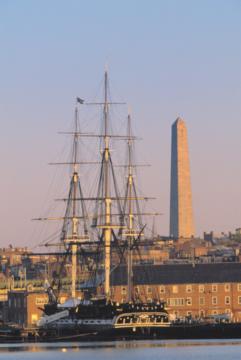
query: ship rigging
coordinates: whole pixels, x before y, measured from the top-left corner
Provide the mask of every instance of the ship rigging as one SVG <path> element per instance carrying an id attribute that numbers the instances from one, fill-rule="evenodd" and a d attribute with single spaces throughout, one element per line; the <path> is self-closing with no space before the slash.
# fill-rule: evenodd
<path id="1" fill-rule="evenodd" d="M 47 291 L 49 295 L 49 302 L 44 309 L 44 315 L 38 323 L 42 333 L 47 334 L 61 330 L 61 334 L 77 332 L 81 334 L 86 331 L 98 331 L 101 336 L 108 331 L 113 332 L 120 331 L 124 329 L 145 328 L 168 325 L 168 317 L 163 304 L 159 302 L 148 304 L 136 299 L 133 290 L 133 251 L 139 250 L 146 225 L 143 224 L 141 208 L 139 202 L 149 198 L 138 195 L 134 173 L 137 166 L 133 161 L 133 143 L 137 138 L 131 134 L 131 118 L 128 114 L 126 135 L 113 134 L 110 125 L 110 106 L 123 103 L 111 102 L 108 95 L 108 74 L 105 70 L 104 79 L 104 102 L 86 103 L 78 98 L 75 110 L 75 127 L 73 132 L 64 133 L 73 136 L 72 158 L 70 162 L 60 164 L 71 165 L 72 169 L 68 198 L 59 199 L 67 203 L 64 216 L 60 218 L 63 222 L 59 245 L 65 248 L 64 260 L 71 256 L 71 297 L 72 301 L 62 305 L 58 303 L 58 293 L 61 288 L 60 274 L 56 294 L 56 283 L 52 282 L 51 286 L 47 283 Z M 96 254 L 95 275 L 99 275 L 93 294 L 89 295 L 87 303 L 85 298 L 77 299 L 76 284 L 78 272 L 78 254 L 91 251 Z M 127 269 L 127 302 L 121 305 L 112 301 L 111 290 L 111 276 L 118 264 L 112 265 L 112 258 L 113 250 L 119 254 L 119 263 L 125 261 Z M 85 133 L 80 131 L 78 111 L 78 102 L 83 106 L 97 105 L 102 107 L 103 132 L 99 134 Z M 125 170 L 126 182 L 123 196 L 120 192 L 111 153 L 110 144 L 113 139 L 124 140 L 127 145 L 127 164 L 122 165 Z M 83 165 L 92 165 L 100 163 L 99 177 L 96 196 L 85 196 L 80 178 L 79 167 Z M 79 141 L 81 137 L 100 138 L 101 149 L 99 162 L 81 162 L 79 158 Z M 94 202 L 93 216 L 88 215 L 86 202 Z M 44 221 L 57 218 L 39 218 Z M 103 285 L 103 294 L 99 293 Z M 102 299 L 97 295 L 103 295 Z M 153 212 L 154 216 L 159 214 Z"/>

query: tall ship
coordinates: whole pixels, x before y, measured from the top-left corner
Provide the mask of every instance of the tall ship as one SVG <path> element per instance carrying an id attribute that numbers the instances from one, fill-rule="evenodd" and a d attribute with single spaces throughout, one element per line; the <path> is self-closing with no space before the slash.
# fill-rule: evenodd
<path id="1" fill-rule="evenodd" d="M 127 130 L 125 134 L 116 134 L 111 131 L 110 116 L 110 106 L 121 104 L 110 101 L 109 94 L 108 75 L 107 70 L 104 75 L 104 97 L 102 102 L 87 103 L 77 97 L 74 130 L 66 133 L 73 137 L 70 161 L 56 164 L 70 166 L 71 174 L 67 198 L 61 199 L 65 205 L 64 215 L 59 217 L 41 218 L 37 220 L 58 220 L 62 222 L 60 235 L 57 244 L 51 244 L 58 248 L 59 268 L 53 279 L 46 279 L 45 286 L 48 297 L 48 303 L 42 308 L 43 314 L 37 325 L 37 341 L 72 341 L 140 339 L 232 338 L 241 338 L 241 323 L 231 323 L 227 316 L 218 315 L 211 319 L 191 319 L 191 318 L 171 320 L 164 303 L 156 299 L 144 301 L 135 290 L 133 271 L 134 255 L 139 254 L 141 260 L 142 247 L 148 246 L 145 234 L 146 225 L 143 221 L 143 215 L 155 216 L 160 214 L 143 212 L 140 203 L 149 199 L 139 194 L 136 184 L 136 167 L 142 165 L 134 162 L 134 143 L 137 138 L 132 134 L 131 117 L 127 115 Z M 79 123 L 79 109 L 83 106 L 101 106 L 101 133 L 82 132 Z M 90 162 L 80 160 L 81 144 L 82 139 L 89 140 L 94 139 L 99 140 L 100 158 Z M 97 168 L 98 174 L 95 194 L 86 194 L 85 178 L 80 170 L 85 166 Z M 116 302 L 112 292 L 116 272 L 126 277 L 126 296 L 123 302 Z M 111 145 L 114 140 L 124 140 L 127 155 L 125 164 L 114 164 Z M 61 300 L 63 269 L 67 263 L 70 270 L 71 285 L 69 295 L 63 303 Z M 123 167 L 123 175 L 121 180 L 116 176 L 116 166 Z M 87 268 L 82 266 L 82 261 L 91 268 L 86 277 L 83 272 Z M 120 180 L 124 183 L 124 190 L 120 193 L 118 184 Z M 82 280 L 81 285 L 79 281 L 80 275 Z"/>
<path id="2" fill-rule="evenodd" d="M 62 223 L 62 228 L 58 246 L 63 251 L 61 259 L 64 267 L 64 261 L 69 261 L 71 268 L 71 294 L 65 303 L 61 304 L 58 299 L 61 291 L 61 270 L 53 282 L 46 279 L 46 289 L 49 300 L 43 309 L 43 314 L 38 323 L 38 335 L 42 340 L 59 339 L 105 339 L 135 337 L 157 334 L 159 330 L 170 325 L 168 314 L 162 301 L 142 302 L 134 291 L 133 276 L 133 251 L 138 251 L 143 242 L 145 227 L 142 220 L 142 215 L 159 215 L 148 213 L 143 214 L 139 202 L 148 199 L 138 194 L 135 176 L 135 168 L 141 165 L 133 163 L 133 144 L 136 139 L 131 130 L 131 116 L 127 116 L 127 129 L 126 134 L 112 134 L 110 123 L 110 107 L 122 103 L 110 102 L 109 94 L 108 74 L 105 70 L 104 79 L 104 98 L 102 102 L 94 103 L 86 103 L 80 98 L 76 99 L 74 132 L 65 133 L 73 137 L 72 154 L 71 161 L 59 164 L 71 166 L 71 179 L 69 185 L 68 197 L 61 199 L 66 204 L 64 216 L 58 218 Z M 90 106 L 96 105 L 101 107 L 101 126 L 102 130 L 101 134 L 85 133 L 80 131 L 79 120 L 79 106 Z M 124 180 L 125 184 L 123 194 L 120 193 L 111 152 L 111 144 L 112 140 L 122 140 L 126 143 L 127 157 L 127 163 L 116 166 L 123 166 Z M 127 269 L 127 297 L 125 302 L 119 303 L 113 300 L 111 290 L 111 283 L 115 275 L 115 270 L 119 265 Z M 98 138 L 100 146 L 100 158 L 95 162 L 80 162 L 80 142 L 82 138 Z M 80 169 L 85 166 L 99 166 L 99 174 L 97 182 L 97 194 L 93 196 L 85 196 Z M 81 288 L 81 295 L 77 296 L 77 280 L 80 254 L 90 256 L 94 259 L 95 276 L 90 279 L 86 279 Z M 52 220 L 56 218 L 41 218 L 37 220 Z M 92 214 L 88 213 L 87 209 L 92 208 Z M 87 207 L 87 202 L 94 205 Z"/>

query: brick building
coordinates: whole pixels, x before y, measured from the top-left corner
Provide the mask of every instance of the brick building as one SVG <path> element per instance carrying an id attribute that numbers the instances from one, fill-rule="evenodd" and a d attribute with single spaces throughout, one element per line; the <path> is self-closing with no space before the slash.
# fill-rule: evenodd
<path id="1" fill-rule="evenodd" d="M 9 321 L 26 327 L 35 326 L 37 321 L 40 317 L 42 312 L 40 309 L 44 304 L 48 302 L 47 294 L 42 291 L 29 292 L 25 290 L 13 290 L 8 293 L 8 319 Z"/>
<path id="2" fill-rule="evenodd" d="M 211 315 L 229 313 L 233 321 L 241 321 L 241 263 L 225 263 L 195 264 L 191 264 L 140 266 L 134 267 L 133 271 L 135 296 L 140 298 L 142 301 L 163 300 L 166 302 L 169 313 L 174 316 L 183 317 L 190 315 L 194 317 L 202 317 Z M 127 300 L 126 272 L 126 268 L 117 268 L 112 275 L 112 296 L 116 301 L 123 302 Z"/>
<path id="3" fill-rule="evenodd" d="M 135 297 L 143 301 L 162 300 L 166 302 L 168 311 L 171 316 L 184 317 L 190 315 L 194 317 L 202 317 L 211 315 L 229 313 L 233 321 L 241 321 L 241 263 L 235 262 L 231 263 L 185 264 L 157 265 L 138 265 L 133 267 L 134 287 Z M 8 292 L 8 321 L 14 322 L 28 327 L 35 326 L 42 313 L 41 309 L 48 300 L 47 295 L 43 290 L 28 287 L 27 290 L 17 290 L 13 289 Z M 127 301 L 127 275 L 125 266 L 121 266 L 112 271 L 111 286 L 112 297 L 114 301 L 123 302 Z M 60 295 L 60 301 L 63 303 L 68 296 L 66 292 Z"/>
<path id="4" fill-rule="evenodd" d="M 44 305 L 48 303 L 48 294 L 43 290 L 29 289 L 27 290 L 12 290 L 8 292 L 8 300 L 7 304 L 8 308 L 8 321 L 14 323 L 21 325 L 25 327 L 35 327 L 38 320 L 40 319 Z M 61 293 L 59 297 L 60 303 L 64 303 L 69 296 L 67 293 Z M 81 296 L 79 292 L 77 292 L 77 295 Z"/>

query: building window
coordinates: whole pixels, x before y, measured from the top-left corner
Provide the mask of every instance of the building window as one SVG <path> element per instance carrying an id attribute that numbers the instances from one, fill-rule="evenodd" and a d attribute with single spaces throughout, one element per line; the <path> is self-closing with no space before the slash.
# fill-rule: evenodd
<path id="1" fill-rule="evenodd" d="M 48 299 L 46 298 L 41 298 L 37 297 L 35 301 L 36 305 L 38 306 L 42 306 L 48 303 Z"/>
<path id="2" fill-rule="evenodd" d="M 230 305 L 230 296 L 225 296 L 225 305 Z"/>
<path id="3" fill-rule="evenodd" d="M 192 291 L 192 285 L 186 285 L 186 291 L 187 293 L 191 293 Z"/>
<path id="4" fill-rule="evenodd" d="M 147 288 L 147 293 L 150 294 L 152 293 L 152 288 L 150 287 Z"/>
<path id="5" fill-rule="evenodd" d="M 36 324 L 36 323 L 38 320 L 38 315 L 36 314 L 32 314 L 31 317 L 31 322 L 32 324 Z"/>
<path id="6" fill-rule="evenodd" d="M 200 310 L 199 312 L 199 316 L 202 318 L 205 317 L 205 311 L 204 310 Z"/>
<path id="7" fill-rule="evenodd" d="M 178 294 L 178 286 L 177 285 L 173 285 L 172 288 L 172 292 L 176 294 L 177 292 Z"/>
<path id="8" fill-rule="evenodd" d="M 241 284 L 240 282 L 237 286 L 238 291 L 241 292 Z"/>
<path id="9" fill-rule="evenodd" d="M 241 305 L 241 296 L 238 296 L 238 304 Z"/>
<path id="10" fill-rule="evenodd" d="M 192 312 L 191 311 L 187 311 L 187 316 L 191 317 L 192 316 Z"/>
<path id="11" fill-rule="evenodd" d="M 199 305 L 205 305 L 205 298 L 204 297 L 200 297 L 199 300 Z"/>
<path id="12" fill-rule="evenodd" d="M 212 292 L 217 292 L 218 288 L 217 284 L 212 284 Z"/>
<path id="13" fill-rule="evenodd" d="M 164 294 L 165 292 L 165 286 L 160 286 L 160 288 L 159 289 L 161 294 Z"/>
<path id="14" fill-rule="evenodd" d="M 126 295 L 127 292 L 125 287 L 122 287 L 121 289 L 121 293 L 122 295 Z"/>
<path id="15" fill-rule="evenodd" d="M 199 293 L 204 293 L 205 289 L 204 285 L 200 284 L 199 287 Z"/>
<path id="16" fill-rule="evenodd" d="M 225 293 L 226 292 L 230 292 L 230 284 L 228 283 L 227 282 L 224 286 Z"/>
<path id="17" fill-rule="evenodd" d="M 170 306 L 184 306 L 185 304 L 184 298 L 170 298 L 168 299 L 167 300 L 167 304 Z"/>
<path id="18" fill-rule="evenodd" d="M 192 297 L 191 299 L 190 297 L 186 299 L 186 303 L 188 306 L 192 305 Z"/>
<path id="19" fill-rule="evenodd" d="M 217 305 L 218 301 L 217 302 L 217 298 L 218 297 L 214 296 L 212 298 L 212 305 Z"/>
<path id="20" fill-rule="evenodd" d="M 212 315 L 217 315 L 218 313 L 218 311 L 217 310 L 213 310 L 212 313 Z"/>

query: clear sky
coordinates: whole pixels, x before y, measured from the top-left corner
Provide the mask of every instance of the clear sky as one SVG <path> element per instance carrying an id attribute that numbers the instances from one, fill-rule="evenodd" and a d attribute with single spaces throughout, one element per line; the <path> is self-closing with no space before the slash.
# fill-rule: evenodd
<path id="1" fill-rule="evenodd" d="M 0 0 L 0 117 L 1 121 L 0 142 L 0 226 L 1 230 L 0 245 L 33 245 L 41 240 L 37 225 L 31 222 L 31 218 L 42 215 L 42 210 L 50 206 L 51 199 L 59 196 L 55 187 L 50 185 L 54 170 L 46 164 L 55 158 L 64 144 L 56 133 L 69 127 L 73 117 L 74 99 L 76 95 L 86 99 L 94 97 L 103 76 L 104 65 L 108 63 L 114 97 L 128 102 L 131 106 L 136 132 L 144 139 L 138 146 L 145 161 L 152 164 L 151 168 L 143 169 L 145 173 L 141 180 L 144 193 L 158 197 L 152 207 L 164 213 L 157 223 L 158 232 L 168 234 L 169 213 L 171 124 L 181 115 L 186 121 L 189 139 L 194 211 L 197 234 L 210 230 L 229 231 L 241 226 L 241 20 L 241 0 L 145 0 L 97 1 L 63 0 Z"/>

